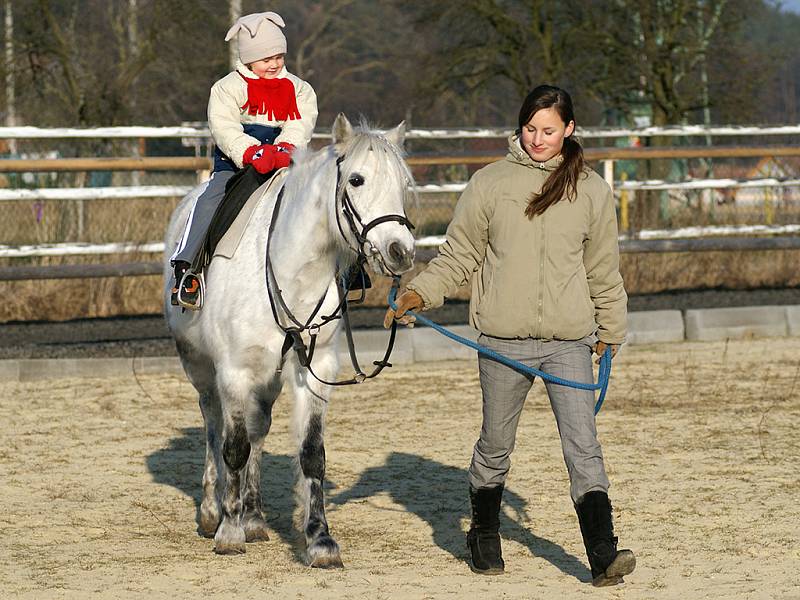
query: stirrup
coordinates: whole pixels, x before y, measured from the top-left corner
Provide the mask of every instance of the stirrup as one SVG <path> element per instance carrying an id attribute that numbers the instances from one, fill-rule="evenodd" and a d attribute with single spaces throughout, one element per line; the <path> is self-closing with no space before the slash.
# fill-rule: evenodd
<path id="1" fill-rule="evenodd" d="M 198 311 L 202 308 L 204 297 L 204 293 L 205 287 L 203 273 L 194 273 L 188 268 L 183 274 L 179 283 L 177 297 L 178 305 L 186 309 L 194 311 Z M 196 301 L 194 302 L 183 297 L 186 279 L 191 276 L 194 276 L 198 282 L 199 288 Z"/>

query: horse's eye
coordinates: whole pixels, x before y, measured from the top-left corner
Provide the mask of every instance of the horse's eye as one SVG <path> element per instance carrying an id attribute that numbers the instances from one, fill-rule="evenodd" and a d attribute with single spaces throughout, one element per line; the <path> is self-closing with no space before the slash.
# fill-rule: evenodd
<path id="1" fill-rule="evenodd" d="M 352 175 L 351 175 L 348 181 L 354 187 L 358 187 L 364 184 L 365 182 L 364 177 L 358 174 L 354 174 Z"/>

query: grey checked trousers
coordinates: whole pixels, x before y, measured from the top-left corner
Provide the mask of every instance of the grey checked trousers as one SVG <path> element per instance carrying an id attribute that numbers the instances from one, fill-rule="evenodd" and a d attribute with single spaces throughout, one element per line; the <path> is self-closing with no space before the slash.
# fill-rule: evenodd
<path id="1" fill-rule="evenodd" d="M 483 420 L 480 437 L 475 446 L 469 473 L 469 482 L 476 489 L 504 484 L 510 467 L 510 456 L 514 448 L 518 423 L 526 397 L 535 378 L 479 354 L 479 368 L 483 402 Z M 594 392 L 545 382 L 546 387 L 561 439 L 562 449 L 570 480 L 570 494 L 574 503 L 590 491 L 608 491 L 609 483 L 604 466 L 601 447 L 597 437 L 594 412 Z M 497 352 L 551 375 L 584 383 L 593 383 L 592 349 L 597 340 L 594 335 L 575 341 L 546 341 L 534 339 L 499 339 L 482 334 L 478 339 L 479 343 Z M 547 443 L 541 440 L 529 440 L 534 444 Z"/>
<path id="2" fill-rule="evenodd" d="M 214 171 L 209 180 L 206 188 L 196 200 L 188 219 L 185 229 L 178 246 L 171 258 L 172 264 L 178 261 L 186 262 L 190 264 L 194 263 L 203 247 L 208 230 L 215 213 L 224 197 L 227 182 L 235 175 L 235 171 Z"/>

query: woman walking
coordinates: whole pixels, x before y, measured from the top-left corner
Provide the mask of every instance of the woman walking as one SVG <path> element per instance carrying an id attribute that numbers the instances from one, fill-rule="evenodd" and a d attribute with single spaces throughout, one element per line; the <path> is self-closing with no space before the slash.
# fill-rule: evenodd
<path id="1" fill-rule="evenodd" d="M 460 199 L 438 255 L 397 300 L 397 311 L 388 310 L 385 325 L 396 319 L 405 324 L 413 320 L 406 311 L 436 308 L 461 285 L 471 282 L 470 323 L 481 333 L 478 343 L 556 377 L 592 383 L 592 352 L 602 355 L 608 346 L 614 355 L 626 337 L 626 295 L 620 273 L 616 217 L 612 192 L 603 179 L 585 165 L 581 146 L 573 138 L 575 123 L 570 95 L 560 88 L 544 85 L 532 90 L 521 106 L 517 132 L 509 138 L 508 156 L 476 172 Z M 468 472 L 472 520 L 467 538 L 473 572 L 496 575 L 504 571 L 499 532 L 500 505 L 523 404 L 534 378 L 479 354 L 479 366 L 483 403 L 483 423 Z M 609 486 L 594 420 L 594 393 L 545 382 L 558 427 L 571 491 L 595 586 L 615 585 L 636 567 L 631 550 L 618 550 L 612 522 L 612 509 L 607 493 Z"/>

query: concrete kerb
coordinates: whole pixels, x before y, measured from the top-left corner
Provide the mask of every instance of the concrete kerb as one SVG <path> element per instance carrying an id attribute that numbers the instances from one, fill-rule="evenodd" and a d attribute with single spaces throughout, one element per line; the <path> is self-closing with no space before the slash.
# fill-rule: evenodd
<path id="1" fill-rule="evenodd" d="M 685 315 L 686 339 L 692 341 L 716 341 L 728 339 L 739 339 L 749 337 L 779 337 L 786 336 L 788 332 L 787 311 L 785 306 L 761 306 L 757 307 L 744 307 L 694 310 L 687 310 Z"/>
<path id="2" fill-rule="evenodd" d="M 658 311 L 633 312 L 628 314 L 628 327 L 627 344 L 648 344 L 683 341 L 685 337 L 685 327 L 682 313 L 678 310 L 662 310 Z"/>
<path id="3" fill-rule="evenodd" d="M 476 357 L 476 351 L 470 347 L 457 343 L 431 328 L 427 327 L 415 327 L 412 331 L 414 358 L 415 362 L 426 362 L 446 360 L 470 359 Z M 477 340 L 478 332 L 470 326 L 462 325 L 448 327 L 448 330 L 455 334 L 473 341 Z"/>
<path id="4" fill-rule="evenodd" d="M 25 382 L 61 378 L 96 377 L 100 378 L 150 374 L 184 374 L 178 357 L 137 357 L 135 358 L 91 358 L 73 359 L 69 358 L 49 359 L 20 359 L 0 360 L 0 380 Z"/>
<path id="5" fill-rule="evenodd" d="M 800 305 L 795 305 L 793 306 L 786 306 L 786 314 L 788 333 L 789 336 L 800 336 Z"/>
<path id="6" fill-rule="evenodd" d="M 713 341 L 749 337 L 800 336 L 800 305 L 687 310 L 683 316 L 680 311 L 649 311 L 629 313 L 628 344 L 648 344 L 688 340 L 693 341 Z M 104 377 L 149 374 L 183 374 L 178 357 L 138 357 L 132 358 L 43 359 L 12 359 L 0 360 L 0 381 L 35 381 L 56 378 L 81 377 Z M 397 366 L 420 362 L 474 358 L 476 354 L 473 349 L 460 345 L 432 329 L 424 327 L 399 328 L 390 362 Z M 372 368 L 372 362 L 383 357 L 390 332 L 383 330 L 361 330 L 354 332 L 354 341 L 362 369 L 368 373 Z M 349 355 L 343 337 L 338 352 L 343 374 L 351 371 Z M 468 325 L 448 327 L 455 333 L 474 341 L 479 334 Z"/>
<path id="7" fill-rule="evenodd" d="M 0 381 L 20 381 L 20 365 L 21 361 L 17 359 L 7 359 L 5 360 L 0 360 Z"/>

